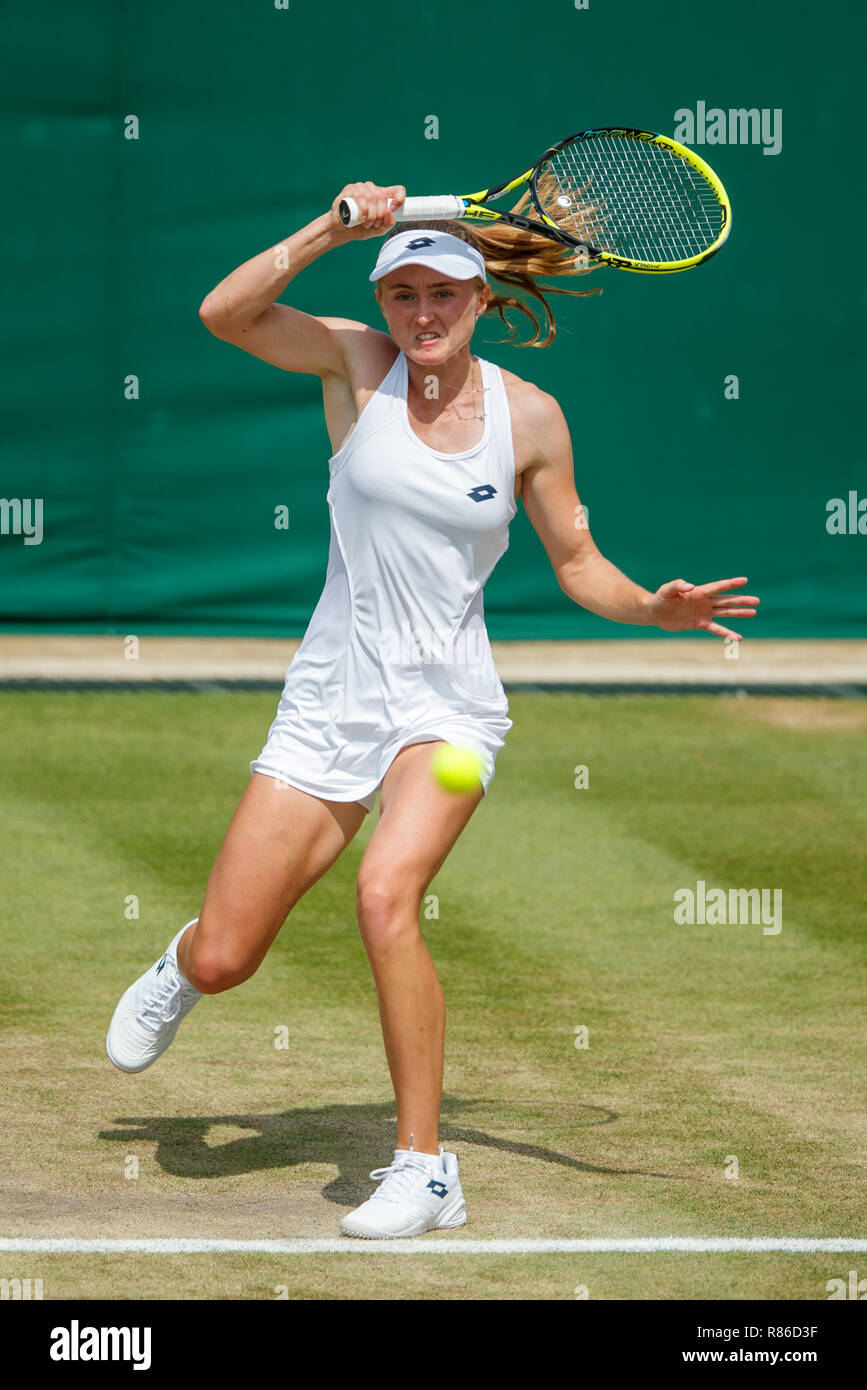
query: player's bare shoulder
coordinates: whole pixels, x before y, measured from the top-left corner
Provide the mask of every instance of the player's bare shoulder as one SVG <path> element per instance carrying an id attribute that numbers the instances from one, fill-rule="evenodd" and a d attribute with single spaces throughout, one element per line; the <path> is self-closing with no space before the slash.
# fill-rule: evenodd
<path id="1" fill-rule="evenodd" d="M 398 349 L 389 335 L 359 322 L 334 318 L 320 320 L 334 336 L 339 345 L 342 368 L 339 372 L 325 373 L 321 378 L 324 411 L 328 433 L 335 452 L 345 442 L 367 403 L 386 377 L 398 354 Z"/>
<path id="2" fill-rule="evenodd" d="M 520 476 L 529 467 L 542 462 L 551 453 L 568 446 L 569 436 L 568 427 L 562 410 L 555 397 L 509 371 L 501 369 L 502 376 L 510 410 L 516 462 L 516 475 Z"/>
<path id="3" fill-rule="evenodd" d="M 344 374 L 354 390 L 374 390 L 389 369 L 397 355 L 398 351 L 390 335 L 360 322 L 339 318 L 329 317 L 319 319 L 328 329 L 338 344 L 345 370 Z"/>

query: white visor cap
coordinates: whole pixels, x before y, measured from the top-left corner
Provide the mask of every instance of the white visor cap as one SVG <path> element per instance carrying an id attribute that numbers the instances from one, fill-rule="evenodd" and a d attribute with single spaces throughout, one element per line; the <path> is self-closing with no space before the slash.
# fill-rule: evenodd
<path id="1" fill-rule="evenodd" d="M 420 265 L 438 271 L 448 278 L 467 280 L 477 276 L 487 283 L 487 273 L 484 260 L 480 252 L 466 242 L 446 232 L 431 230 L 410 231 L 398 234 L 386 240 L 382 246 L 373 272 L 368 278 L 373 282 L 406 265 Z"/>

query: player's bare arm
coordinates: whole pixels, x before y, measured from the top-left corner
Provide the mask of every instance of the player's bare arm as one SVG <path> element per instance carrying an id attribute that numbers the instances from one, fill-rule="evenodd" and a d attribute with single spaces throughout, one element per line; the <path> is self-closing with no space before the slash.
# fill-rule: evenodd
<path id="1" fill-rule="evenodd" d="M 518 390 L 510 383 L 510 398 L 518 408 L 515 424 L 516 468 L 520 468 L 521 494 L 528 517 L 545 547 L 561 589 L 575 602 L 598 615 L 622 623 L 656 626 L 668 631 L 699 630 L 739 640 L 742 636 L 724 625 L 724 619 L 755 616 L 758 597 L 730 593 L 748 583 L 744 576 L 697 585 L 678 579 L 666 582 L 654 594 L 632 581 L 602 555 L 592 537 L 575 485 L 573 456 L 569 429 L 557 400 L 534 387 Z"/>
<path id="2" fill-rule="evenodd" d="M 334 200 L 330 210 L 290 236 L 242 264 L 215 287 L 202 302 L 198 316 L 213 335 L 282 370 L 321 377 L 326 423 L 333 448 L 337 449 L 394 359 L 395 349 L 390 336 L 363 323 L 342 318 L 311 315 L 278 300 L 297 275 L 324 254 L 351 242 L 382 235 L 396 221 L 386 207 L 390 198 L 396 206 L 406 193 L 401 185 L 379 187 L 367 182 L 346 185 Z M 344 228 L 336 209 L 345 196 L 353 196 L 363 213 L 362 225 Z"/>

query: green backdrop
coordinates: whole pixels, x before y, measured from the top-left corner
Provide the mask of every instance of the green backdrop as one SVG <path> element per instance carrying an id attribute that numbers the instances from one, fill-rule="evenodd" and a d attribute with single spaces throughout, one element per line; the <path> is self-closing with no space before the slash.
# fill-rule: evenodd
<path id="1" fill-rule="evenodd" d="M 326 0 L 106 3 L 4 4 L 0 18 L 8 74 L 4 86 L 4 445 L 0 497 L 43 500 L 43 542 L 26 546 L 9 508 L 0 542 L 0 625 L 5 630 L 300 635 L 324 581 L 327 552 L 327 443 L 317 379 L 287 375 L 209 336 L 196 315 L 202 298 L 227 272 L 322 212 L 347 180 L 405 181 L 411 192 L 455 191 L 514 175 L 554 139 L 590 125 L 633 124 L 674 134 L 678 109 L 750 107 L 782 112 L 782 151 L 764 155 L 761 143 L 701 148 L 728 186 L 734 209 L 732 238 L 721 254 L 699 270 L 663 278 L 598 271 L 603 296 L 557 304 L 560 335 L 544 352 L 496 346 L 496 324 L 480 329 L 480 353 L 533 380 L 560 399 L 573 432 L 578 487 L 602 552 L 648 588 L 679 575 L 695 581 L 745 573 L 764 604 L 751 636 L 864 636 L 866 535 L 829 535 L 825 507 L 832 497 L 867 496 L 859 402 L 864 380 L 863 180 L 855 157 L 866 33 L 859 5 L 737 1 L 701 8 L 691 0 L 592 0 L 581 10 L 570 0 L 361 4 Z M 586 614 L 561 595 L 540 542 L 519 510 L 509 550 L 486 587 L 489 629 L 494 638 L 648 635 Z M 283 298 L 309 311 L 379 321 L 368 274 L 376 242 L 333 251 L 291 284 Z M 274 507 L 289 507 L 289 530 L 274 529 Z M 140 400 L 124 399 L 129 374 L 140 379 Z M 738 376 L 739 399 L 724 399 L 725 377 Z M 139 118 L 139 139 L 124 138 L 126 116 Z M 427 116 L 438 116 L 439 139 L 425 139 Z"/>

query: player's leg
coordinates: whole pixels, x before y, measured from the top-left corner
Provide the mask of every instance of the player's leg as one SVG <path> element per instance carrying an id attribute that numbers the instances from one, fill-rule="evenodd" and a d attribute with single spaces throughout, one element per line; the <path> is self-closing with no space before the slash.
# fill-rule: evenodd
<path id="1" fill-rule="evenodd" d="M 482 798 L 481 783 L 477 792 L 455 795 L 439 787 L 430 776 L 430 761 L 439 743 L 432 742 L 405 747 L 395 759 L 383 782 L 380 819 L 367 847 L 358 873 L 357 900 L 359 925 L 376 984 L 386 1052 L 397 1103 L 398 1135 L 393 1164 L 375 1173 L 382 1183 L 374 1196 L 340 1221 L 342 1234 L 380 1238 L 415 1235 L 437 1227 L 462 1225 L 467 1217 L 454 1154 L 443 1154 L 437 1138 L 442 1089 L 445 1012 L 442 988 L 419 928 L 420 907 L 426 890 Z"/>
<path id="2" fill-rule="evenodd" d="M 357 909 L 360 929 L 377 988 L 385 1048 L 397 1100 L 397 1148 L 408 1148 L 411 1134 L 416 1151 L 438 1153 L 438 1126 L 442 1084 L 445 1008 L 441 986 L 418 923 L 423 896 L 482 798 L 482 789 L 464 795 L 446 792 L 432 780 L 428 766 L 439 743 L 431 742 L 408 746 L 397 755 L 383 781 L 380 818 L 362 859 L 357 882 Z"/>
<path id="3" fill-rule="evenodd" d="M 264 774 L 254 773 L 242 797 L 211 872 L 199 918 L 189 926 L 178 944 L 178 963 L 183 975 L 199 992 L 216 993 L 242 983 L 256 972 L 291 909 L 342 853 L 360 827 L 366 813 L 358 803 L 332 802 L 303 792 Z"/>
<path id="4" fill-rule="evenodd" d="M 215 993 L 241 983 L 255 972 L 292 907 L 337 858 L 356 833 L 366 813 L 359 804 L 324 801 L 257 772 L 245 790 L 213 867 L 200 916 L 177 933 L 161 959 L 124 993 L 115 1011 L 106 1042 L 109 1059 L 122 1070 L 136 1073 L 151 1065 L 169 1047 L 182 1020 L 204 993 Z"/>

